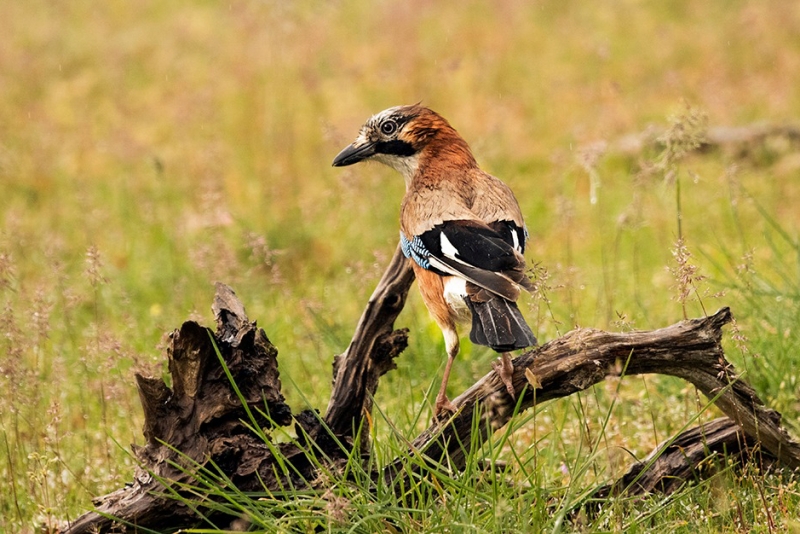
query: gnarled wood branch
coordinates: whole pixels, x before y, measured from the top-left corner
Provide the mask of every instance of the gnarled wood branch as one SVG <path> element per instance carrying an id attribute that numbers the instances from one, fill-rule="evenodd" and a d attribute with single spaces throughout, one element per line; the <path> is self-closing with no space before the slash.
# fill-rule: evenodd
<path id="1" fill-rule="evenodd" d="M 591 329 L 579 329 L 514 359 L 513 385 L 523 398 L 518 401 L 521 411 L 546 401 L 567 396 L 595 385 L 609 376 L 619 376 L 621 368 L 628 375 L 658 373 L 682 378 L 693 384 L 740 426 L 746 435 L 758 441 L 781 462 L 793 468 L 800 467 L 800 444 L 792 440 L 780 424 L 780 414 L 766 407 L 754 390 L 737 376 L 733 367 L 725 358 L 721 345 L 722 327 L 731 320 L 730 309 L 724 308 L 710 317 L 688 320 L 659 330 L 623 333 L 612 333 Z M 508 423 L 518 402 L 508 394 L 500 378 L 493 370 L 453 401 L 459 412 L 448 421 L 434 423 L 412 442 L 411 453 L 421 453 L 439 463 L 446 458 L 457 470 L 463 468 L 467 451 L 465 444 L 481 445 L 493 431 Z M 387 476 L 392 480 L 402 473 L 407 478 L 404 459 L 399 459 L 387 467 Z M 477 426 L 478 436 L 473 436 L 473 419 L 476 409 L 485 423 Z"/>
<path id="2" fill-rule="evenodd" d="M 713 470 L 713 466 L 708 460 L 714 456 L 734 458 L 744 461 L 750 458 L 754 453 L 759 452 L 758 443 L 754 438 L 748 436 L 736 422 L 728 417 L 721 417 L 687 430 L 661 443 L 643 460 L 632 465 L 625 474 L 616 481 L 596 489 L 590 497 L 588 501 L 597 501 L 613 496 L 634 496 L 655 493 L 669 494 L 675 491 L 688 480 L 703 478 Z M 775 458 L 765 451 L 766 461 L 771 464 Z"/>
<path id="3" fill-rule="evenodd" d="M 121 526 L 166 529 L 190 527 L 198 522 L 196 512 L 175 499 L 164 497 L 165 490 L 194 482 L 192 470 L 177 467 L 195 462 L 205 466 L 210 459 L 241 491 L 257 491 L 315 487 L 320 483 L 309 450 L 325 453 L 317 456 L 333 463 L 344 461 L 348 453 L 340 444 L 352 445 L 370 409 L 380 376 L 393 367 L 393 359 L 406 347 L 407 331 L 393 329 L 393 324 L 403 305 L 414 275 L 398 249 L 366 308 L 347 351 L 334 362 L 334 388 L 324 420 L 310 410 L 292 416 L 280 390 L 276 350 L 263 331 L 248 319 L 241 303 L 229 287 L 219 284 L 213 308 L 217 321 L 216 333 L 189 321 L 173 334 L 168 355 L 173 386 L 169 389 L 161 379 L 136 375 L 144 411 L 146 446 L 133 448 L 141 463 L 131 485 L 96 500 L 97 509 L 63 528 L 68 533 L 105 532 Z M 587 329 L 576 330 L 515 359 L 513 381 L 523 410 L 540 403 L 584 390 L 610 376 L 659 373 L 686 379 L 714 401 L 729 418 L 715 426 L 706 426 L 682 434 L 654 461 L 636 465 L 624 478 L 598 491 L 597 495 L 673 490 L 670 480 L 685 480 L 697 473 L 694 469 L 715 447 L 708 447 L 708 435 L 716 436 L 721 446 L 729 446 L 734 438 L 740 443 L 757 444 L 783 464 L 796 469 L 800 464 L 800 448 L 780 426 L 780 414 L 766 408 L 753 390 L 735 374 L 720 346 L 722 328 L 731 318 L 730 311 L 726 307 L 710 317 L 691 320 L 650 332 L 611 333 Z M 411 451 L 437 461 L 446 456 L 455 469 L 463 468 L 468 444 L 480 444 L 512 418 L 515 403 L 496 374 L 491 372 L 453 401 L 460 410 L 451 420 L 434 424 L 414 440 Z M 252 430 L 253 423 L 267 431 L 275 425 L 288 425 L 294 420 L 298 443 L 268 444 L 269 436 Z M 384 467 L 387 478 L 403 489 L 413 474 L 404 455 Z M 479 436 L 472 436 L 472 419 L 477 410 L 485 424 L 478 426 Z M 362 454 L 370 452 L 365 432 L 360 441 Z M 684 451 L 692 452 L 679 461 Z"/>
<path id="4" fill-rule="evenodd" d="M 334 360 L 334 386 L 324 421 L 335 434 L 354 437 L 365 413 L 371 413 L 373 396 L 377 388 L 380 377 L 394 367 L 393 359 L 407 347 L 407 330 L 392 331 L 394 322 L 404 306 L 408 291 L 414 279 L 413 270 L 398 245 L 390 263 L 368 302 L 347 350 Z M 369 445 L 363 438 L 361 447 Z"/>
<path id="5" fill-rule="evenodd" d="M 723 149 L 743 155 L 772 138 L 780 138 L 796 144 L 800 141 L 800 124 L 778 124 L 757 123 L 743 126 L 717 126 L 709 128 L 702 143 L 698 146 L 697 151 L 707 151 L 713 149 Z M 628 134 L 610 142 L 599 142 L 591 145 L 598 150 L 628 156 L 636 156 L 648 149 L 664 146 L 661 140 L 665 130 L 652 126 L 641 132 Z"/>
<path id="6" fill-rule="evenodd" d="M 221 466 L 234 481 L 253 488 L 252 480 L 263 461 L 269 462 L 267 445 L 241 421 L 257 424 L 264 430 L 291 423 L 291 413 L 281 392 L 277 361 L 277 351 L 263 331 L 247 318 L 242 304 L 228 286 L 217 284 L 213 308 L 217 323 L 216 333 L 190 320 L 170 335 L 170 345 L 167 351 L 172 388 L 167 387 L 162 379 L 135 374 L 145 417 L 143 433 L 147 441 L 144 447 L 132 446 L 140 465 L 136 470 L 133 483 L 95 501 L 97 508 L 67 526 L 65 533 L 106 532 L 116 524 L 164 529 L 184 527 L 198 521 L 195 512 L 178 501 L 165 496 L 168 487 L 192 482 L 191 470 L 178 467 L 206 463 L 209 459 Z M 238 394 L 232 389 L 226 370 L 237 384 Z"/>

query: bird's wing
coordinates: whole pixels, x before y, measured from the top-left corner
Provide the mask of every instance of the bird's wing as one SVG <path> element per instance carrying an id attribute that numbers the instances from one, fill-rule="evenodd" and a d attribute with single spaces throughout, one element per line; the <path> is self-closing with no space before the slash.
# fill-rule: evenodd
<path id="1" fill-rule="evenodd" d="M 450 220 L 437 225 L 419 235 L 408 237 L 401 232 L 401 244 L 405 254 L 423 268 L 433 270 L 445 275 L 459 276 L 478 286 L 512 301 L 517 301 L 521 286 L 530 291 L 533 285 L 524 273 L 525 263 L 524 258 L 525 230 L 511 221 L 499 221 L 489 224 L 475 220 Z"/>

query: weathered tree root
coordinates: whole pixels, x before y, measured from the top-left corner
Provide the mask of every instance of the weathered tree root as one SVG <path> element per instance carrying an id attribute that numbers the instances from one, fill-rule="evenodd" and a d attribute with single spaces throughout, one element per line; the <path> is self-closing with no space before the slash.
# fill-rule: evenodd
<path id="1" fill-rule="evenodd" d="M 780 414 L 765 407 L 752 388 L 736 376 L 734 368 L 724 357 L 721 345 L 722 326 L 731 320 L 730 309 L 724 308 L 710 317 L 688 320 L 654 331 L 611 333 L 590 329 L 575 330 L 515 359 L 513 381 L 515 390 L 523 393 L 519 403 L 521 411 L 546 401 L 567 396 L 595 385 L 609 376 L 618 376 L 623 368 L 626 375 L 658 373 L 678 377 L 692 383 L 742 428 L 746 435 L 760 442 L 763 449 L 773 454 L 781 462 L 793 468 L 800 466 L 800 445 L 791 439 L 780 425 Z M 443 430 L 441 424 L 434 424 L 413 441 L 412 448 L 437 461 L 445 459 L 456 469 L 463 468 L 467 452 L 461 444 L 481 445 L 492 431 L 509 423 L 517 402 L 509 396 L 500 378 L 492 371 L 452 402 L 460 409 Z M 388 477 L 394 478 L 404 470 L 404 460 L 400 459 L 386 468 Z M 480 435 L 472 436 L 474 412 L 477 408 L 487 424 L 477 426 Z"/>
<path id="2" fill-rule="evenodd" d="M 771 465 L 775 458 L 767 452 L 760 451 L 756 440 L 746 435 L 738 424 L 728 417 L 721 417 L 687 430 L 660 444 L 643 460 L 632 465 L 626 473 L 616 481 L 596 489 L 589 500 L 602 500 L 612 496 L 634 496 L 656 493 L 668 494 L 677 490 L 688 480 L 698 480 L 713 472 L 713 465 L 709 460 L 715 456 L 725 457 L 739 461 L 746 461 L 757 454 L 761 463 Z"/>
<path id="3" fill-rule="evenodd" d="M 392 331 L 394 322 L 404 306 L 408 291 L 414 279 L 414 274 L 408 262 L 398 247 L 391 261 L 369 301 L 363 313 L 349 346 L 344 354 L 335 357 L 333 373 L 334 378 L 333 389 L 324 421 L 335 434 L 355 437 L 354 432 L 361 424 L 364 413 L 372 413 L 372 397 L 377 389 L 379 377 L 395 367 L 393 359 L 407 347 L 407 330 Z M 362 447 L 368 447 L 366 436 L 362 436 Z"/>
<path id="4" fill-rule="evenodd" d="M 697 148 L 698 151 L 707 151 L 720 149 L 742 157 L 773 139 L 783 139 L 794 145 L 800 144 L 800 124 L 778 124 L 756 123 L 748 125 L 735 127 L 718 126 L 710 127 L 705 133 L 705 137 Z M 603 142 L 593 143 L 592 146 L 599 151 L 626 156 L 637 156 L 649 149 L 663 147 L 662 137 L 665 130 L 652 126 L 641 132 L 628 134 L 609 142 Z"/>
<path id="5" fill-rule="evenodd" d="M 141 465 L 135 471 L 134 483 L 94 501 L 97 508 L 69 525 L 65 532 L 107 531 L 114 526 L 113 516 L 122 524 L 155 527 L 162 529 L 177 528 L 198 522 L 197 516 L 191 509 L 163 495 L 167 486 L 193 482 L 189 469 L 177 468 L 196 462 L 202 465 L 211 459 L 218 463 L 235 482 L 252 487 L 253 474 L 269 452 L 264 442 L 241 423 L 250 419 L 238 395 L 234 391 L 215 350 L 215 343 L 250 412 L 265 432 L 277 425 L 288 425 L 291 421 L 291 412 L 282 395 L 277 363 L 277 351 L 264 332 L 248 320 L 241 303 L 227 286 L 218 283 L 213 309 L 217 320 L 217 332 L 213 336 L 210 330 L 192 321 L 187 322 L 171 334 L 170 346 L 167 352 L 173 388 L 168 388 L 161 379 L 137 374 L 136 378 L 145 418 L 143 433 L 148 443 L 143 447 L 132 447 Z"/>
<path id="6" fill-rule="evenodd" d="M 312 410 L 292 415 L 281 394 L 276 351 L 264 332 L 248 320 L 241 303 L 229 287 L 219 284 L 213 308 L 217 321 L 217 333 L 189 321 L 173 334 L 168 354 L 173 386 L 170 390 L 160 379 L 136 376 L 145 415 L 144 433 L 148 444 L 133 449 L 141 463 L 132 484 L 94 501 L 97 508 L 63 527 L 68 533 L 107 532 L 116 528 L 134 530 L 136 526 L 165 530 L 194 526 L 199 520 L 195 511 L 168 496 L 169 490 L 180 491 L 181 485 L 194 483 L 192 466 L 215 465 L 243 492 L 317 487 L 320 483 L 309 450 L 332 463 L 344 462 L 353 443 L 359 442 L 361 455 L 369 454 L 368 432 L 360 435 L 381 375 L 394 367 L 393 360 L 407 345 L 407 330 L 392 330 L 414 277 L 399 248 L 362 316 L 350 346 L 334 363 L 334 390 L 324 419 Z M 704 474 L 698 468 L 708 456 L 724 450 L 737 453 L 756 445 L 784 466 L 800 467 L 800 447 L 780 426 L 780 414 L 768 409 L 725 359 L 720 343 L 723 325 L 730 321 L 730 312 L 726 307 L 710 317 L 691 320 L 650 332 L 611 333 L 587 329 L 575 330 L 515 359 L 513 379 L 521 410 L 586 389 L 610 376 L 656 373 L 679 377 L 694 384 L 728 416 L 679 435 L 654 457 L 636 465 L 618 481 L 597 490 L 595 497 L 672 491 L 684 481 Z M 494 430 L 508 423 L 516 407 L 498 376 L 492 371 L 453 401 L 460 411 L 451 419 L 433 424 L 412 442 L 411 454 L 423 454 L 433 463 L 446 459 L 453 469 L 462 469 L 469 452 L 462 444 L 482 444 Z M 385 477 L 401 492 L 419 475 L 419 461 L 409 466 L 407 457 L 399 457 L 384 468 Z M 276 425 L 287 426 L 293 419 L 299 442 L 268 445 L 253 424 L 267 432 Z M 480 435 L 471 436 L 476 410 L 485 424 L 477 426 Z M 232 388 L 226 368 L 238 389 Z"/>

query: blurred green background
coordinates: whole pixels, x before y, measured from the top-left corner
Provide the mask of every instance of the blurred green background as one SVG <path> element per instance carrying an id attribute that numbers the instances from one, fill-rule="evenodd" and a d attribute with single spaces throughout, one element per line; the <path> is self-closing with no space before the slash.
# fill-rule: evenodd
<path id="1" fill-rule="evenodd" d="M 608 329 L 655 328 L 683 319 L 673 254 L 677 240 L 676 179 L 680 181 L 684 240 L 700 276 L 685 308 L 690 317 L 730 304 L 746 341 L 728 352 L 768 402 L 784 413 L 788 426 L 798 431 L 797 349 L 800 159 L 796 144 L 784 139 L 691 155 L 665 167 L 658 145 L 630 155 L 615 152 L 615 140 L 653 127 L 658 132 L 696 112 L 711 126 L 795 123 L 800 114 L 800 4 L 783 0 L 739 1 L 462 2 L 274 1 L 50 2 L 0 2 L 0 333 L 0 506 L 0 528 L 14 533 L 75 516 L 91 506 L 90 498 L 117 488 L 131 477 L 134 462 L 126 453 L 129 442 L 141 443 L 142 418 L 133 381 L 134 370 L 165 374 L 164 335 L 189 317 L 210 325 L 214 280 L 230 284 L 278 348 L 285 394 L 297 412 L 309 404 L 324 410 L 330 389 L 332 355 L 344 351 L 364 304 L 396 246 L 402 178 L 378 164 L 335 169 L 329 163 L 370 115 L 390 106 L 420 101 L 446 117 L 471 145 L 481 167 L 509 183 L 520 201 L 532 237 L 527 254 L 546 290 L 523 302 L 523 310 L 540 339 L 547 342 L 577 325 Z M 605 482 L 631 462 L 616 446 L 642 456 L 703 408 L 692 389 L 674 380 L 649 378 L 625 381 L 606 435 L 609 447 L 596 478 Z M 379 389 L 377 403 L 410 437 L 430 418 L 430 386 L 438 383 L 444 358 L 443 342 L 415 290 L 397 325 L 411 327 L 411 345 Z M 603 416 L 616 387 L 598 386 L 596 393 L 550 405 L 537 422 L 545 474 L 559 480 L 562 462 L 578 454 L 583 430 Z M 494 354 L 466 343 L 449 384 L 453 396 L 487 371 Z M 743 522 L 744 531 L 762 524 L 760 514 L 780 513 L 765 503 Z M 769 495 L 798 494 L 793 482 L 781 481 Z M 708 526 L 700 516 L 675 512 L 673 519 Z"/>

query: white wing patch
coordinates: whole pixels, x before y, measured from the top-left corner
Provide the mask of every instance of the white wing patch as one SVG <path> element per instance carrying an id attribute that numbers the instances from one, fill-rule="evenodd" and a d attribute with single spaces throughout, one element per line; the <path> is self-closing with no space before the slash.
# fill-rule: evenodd
<path id="1" fill-rule="evenodd" d="M 512 228 L 511 231 L 512 238 L 513 242 L 513 247 L 516 251 L 521 252 L 518 235 L 516 230 Z"/>
<path id="2" fill-rule="evenodd" d="M 444 232 L 440 232 L 440 243 L 442 252 L 445 256 L 450 258 L 455 259 L 458 252 L 454 245 L 450 241 L 447 237 Z"/>

